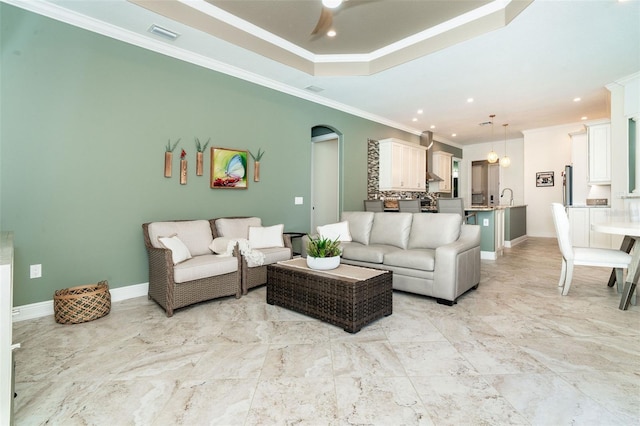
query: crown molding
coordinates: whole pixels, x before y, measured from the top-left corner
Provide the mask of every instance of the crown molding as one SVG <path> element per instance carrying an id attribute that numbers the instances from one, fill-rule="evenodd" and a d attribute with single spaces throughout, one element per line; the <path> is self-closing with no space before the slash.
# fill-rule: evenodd
<path id="1" fill-rule="evenodd" d="M 19 0 L 0 0 L 1 2 L 95 33 L 132 45 L 227 75 L 321 105 L 381 124 L 416 135 L 420 135 L 422 131 L 365 111 L 314 94 L 302 89 L 296 88 L 199 54 L 169 44 L 163 41 L 154 39 L 78 13 L 74 12 L 52 3 L 40 0 L 35 1 Z"/>

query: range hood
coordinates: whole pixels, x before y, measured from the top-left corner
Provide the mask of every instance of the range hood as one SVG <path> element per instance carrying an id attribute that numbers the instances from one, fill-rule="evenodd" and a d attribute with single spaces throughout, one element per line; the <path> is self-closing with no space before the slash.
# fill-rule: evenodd
<path id="1" fill-rule="evenodd" d="M 433 132 L 429 131 L 423 131 L 420 138 L 420 145 L 427 147 L 428 151 L 433 145 Z M 426 174 L 426 178 L 427 182 L 439 182 L 444 180 L 437 175 L 431 172 L 427 171 Z"/>
<path id="2" fill-rule="evenodd" d="M 429 182 L 435 182 L 444 181 L 442 178 L 435 174 L 431 172 L 427 172 L 426 175 L 428 183 Z"/>

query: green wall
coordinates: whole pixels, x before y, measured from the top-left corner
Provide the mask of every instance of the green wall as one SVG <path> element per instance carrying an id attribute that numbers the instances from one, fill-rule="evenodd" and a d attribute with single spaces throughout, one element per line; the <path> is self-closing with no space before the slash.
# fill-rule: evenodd
<path id="1" fill-rule="evenodd" d="M 15 232 L 14 306 L 51 300 L 54 290 L 107 279 L 113 288 L 147 282 L 147 259 L 140 225 L 147 221 L 208 218 L 231 215 L 260 215 L 265 225 L 284 223 L 286 230 L 309 231 L 311 127 L 326 124 L 343 134 L 343 209 L 359 209 L 366 194 L 367 138 L 379 139 L 393 137 L 417 142 L 417 136 L 241 80 L 79 29 L 5 4 L 0 4 L 1 33 L 0 132 L 0 230 Z M 209 154 L 205 156 L 205 176 L 195 176 L 195 138 L 212 139 L 211 146 L 267 151 L 261 162 L 261 182 L 252 182 L 252 165 L 248 190 L 210 190 L 208 183 Z M 180 137 L 182 141 L 174 153 L 173 178 L 163 178 L 164 146 Z M 189 162 L 187 186 L 178 184 L 179 149 L 185 148 Z M 29 279 L 29 264 L 39 264 L 43 266 L 43 278 Z M 304 196 L 305 205 L 294 205 L 294 196 Z"/>

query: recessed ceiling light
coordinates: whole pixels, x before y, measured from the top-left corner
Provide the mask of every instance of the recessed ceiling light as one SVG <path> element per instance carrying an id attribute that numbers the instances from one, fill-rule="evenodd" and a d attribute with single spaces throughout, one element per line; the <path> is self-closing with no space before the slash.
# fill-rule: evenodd
<path id="1" fill-rule="evenodd" d="M 434 129 L 437 127 L 435 125 L 431 125 L 430 128 L 430 129 Z"/>
<path id="2" fill-rule="evenodd" d="M 336 31 L 332 29 L 328 31 L 327 34 L 328 37 L 335 37 L 337 33 L 336 32 Z"/>
<path id="3" fill-rule="evenodd" d="M 322 0 L 322 4 L 326 7 L 332 9 L 337 7 L 340 6 L 343 0 Z"/>
<path id="4" fill-rule="evenodd" d="M 417 112 L 419 114 L 423 114 L 423 110 L 422 109 L 418 109 Z"/>
<path id="5" fill-rule="evenodd" d="M 467 103 L 471 103 L 474 102 L 474 98 L 470 98 L 472 97 L 468 98 L 467 99 Z"/>
<path id="6" fill-rule="evenodd" d="M 583 121 L 588 119 L 588 117 L 587 116 L 583 116 L 582 118 L 581 116 L 581 120 L 583 120 Z"/>
<path id="7" fill-rule="evenodd" d="M 575 102 L 580 102 L 581 100 L 581 98 L 580 97 L 576 97 L 572 100 Z"/>
<path id="8" fill-rule="evenodd" d="M 456 133 L 452 133 L 451 135 L 452 137 L 456 137 L 458 135 Z"/>
<path id="9" fill-rule="evenodd" d="M 417 122 L 418 120 L 418 119 L 414 117 L 412 120 L 413 122 Z"/>

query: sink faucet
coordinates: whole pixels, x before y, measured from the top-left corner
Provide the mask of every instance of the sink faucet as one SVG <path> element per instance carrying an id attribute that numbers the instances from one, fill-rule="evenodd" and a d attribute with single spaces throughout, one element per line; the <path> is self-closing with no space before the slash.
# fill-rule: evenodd
<path id="1" fill-rule="evenodd" d="M 505 191 L 508 190 L 510 191 L 510 196 L 511 194 L 509 205 L 512 206 L 513 206 L 514 202 L 513 195 L 513 191 L 512 189 L 507 187 L 502 190 L 500 197 L 503 198 Z"/>

